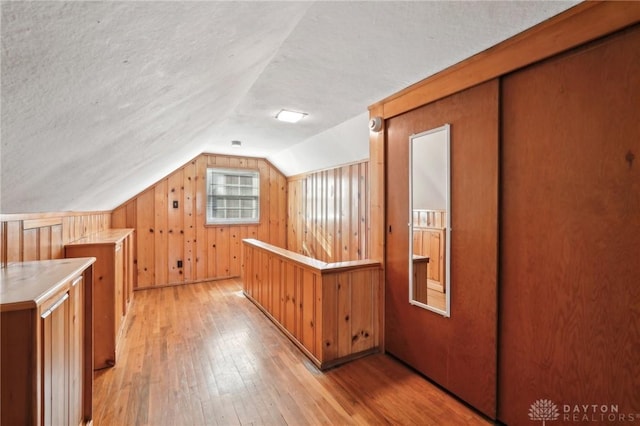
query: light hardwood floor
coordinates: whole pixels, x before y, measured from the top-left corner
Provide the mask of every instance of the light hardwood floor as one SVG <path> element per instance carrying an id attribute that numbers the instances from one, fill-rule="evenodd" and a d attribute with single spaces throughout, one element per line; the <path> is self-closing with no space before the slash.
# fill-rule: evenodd
<path id="1" fill-rule="evenodd" d="M 486 425 L 490 423 L 458 401 L 387 355 L 372 355 L 322 373 L 242 294 L 240 280 L 225 280 L 206 283 L 163 288 L 136 292 L 133 305 L 119 349 L 116 367 L 96 372 L 94 395 L 94 425 L 290 425 L 405 424 L 428 425 Z"/>

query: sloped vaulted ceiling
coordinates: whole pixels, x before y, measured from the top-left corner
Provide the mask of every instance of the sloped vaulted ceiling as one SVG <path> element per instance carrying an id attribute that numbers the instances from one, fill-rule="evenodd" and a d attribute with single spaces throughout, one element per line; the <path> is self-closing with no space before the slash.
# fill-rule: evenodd
<path id="1" fill-rule="evenodd" d="M 79 210 L 110 210 L 203 151 L 258 156 L 291 161 L 302 154 L 296 147 L 325 142 L 317 135 L 330 134 L 336 148 L 342 143 L 366 144 L 366 131 L 358 141 L 339 141 L 339 133 L 327 131 L 366 113 L 368 105 L 522 31 L 576 4 L 569 2 L 159 2 L 44 2 L 2 1 L 1 124 L 1 213 Z M 309 116 L 295 126 L 274 121 L 273 117 L 282 107 L 309 112 Z M 338 148 L 328 161 L 338 164 L 347 161 Z M 243 140 L 243 151 L 231 151 L 230 140 Z M 305 168 L 314 170 L 314 162 L 306 159 Z"/>

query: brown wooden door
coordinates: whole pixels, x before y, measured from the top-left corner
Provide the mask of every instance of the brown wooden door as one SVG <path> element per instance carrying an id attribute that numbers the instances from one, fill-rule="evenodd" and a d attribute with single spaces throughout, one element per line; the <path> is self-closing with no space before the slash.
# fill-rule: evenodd
<path id="1" fill-rule="evenodd" d="M 396 356 L 489 416 L 495 418 L 496 402 L 497 289 L 498 139 L 498 81 L 494 80 L 436 102 L 387 120 L 387 183 L 386 200 L 387 238 L 386 247 L 385 330 L 386 350 Z M 451 123 L 451 198 L 452 202 L 451 223 L 451 318 L 445 318 L 440 315 L 409 304 L 408 252 L 411 241 L 409 234 L 408 151 L 410 135 L 438 127 L 446 123 Z"/>
<path id="2" fill-rule="evenodd" d="M 558 409 L 562 424 L 574 423 L 573 410 L 578 406 L 578 420 L 595 418 L 592 424 L 623 424 L 640 408 L 640 200 L 640 27 L 630 30 L 504 77 L 502 89 L 502 135 L 501 279 L 499 419 L 509 424 L 529 424 L 529 408 L 541 399 L 550 400 Z M 611 418 L 600 419 L 601 409 L 613 406 L 619 411 Z M 570 418 L 565 418 L 565 406 L 569 406 Z"/>

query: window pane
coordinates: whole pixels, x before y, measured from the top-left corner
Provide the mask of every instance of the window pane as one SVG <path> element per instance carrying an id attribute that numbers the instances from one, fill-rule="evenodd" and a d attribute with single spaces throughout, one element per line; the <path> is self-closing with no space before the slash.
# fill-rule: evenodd
<path id="1" fill-rule="evenodd" d="M 207 173 L 207 223 L 212 224 L 225 223 L 255 223 L 259 221 L 259 194 L 260 188 L 258 171 L 248 170 L 208 168 Z"/>

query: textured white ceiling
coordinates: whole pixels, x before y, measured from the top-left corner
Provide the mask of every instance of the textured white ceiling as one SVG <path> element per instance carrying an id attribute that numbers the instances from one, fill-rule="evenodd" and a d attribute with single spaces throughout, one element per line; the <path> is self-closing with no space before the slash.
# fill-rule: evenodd
<path id="1" fill-rule="evenodd" d="M 367 143 L 365 131 L 352 142 L 354 124 L 362 122 L 368 105 L 518 33 L 574 5 L 577 2 L 491 2 L 210 2 L 105 2 L 3 1 L 1 5 L 1 213 L 112 209 L 203 151 L 271 158 L 275 165 L 297 173 L 359 159 Z M 282 107 L 303 111 L 310 115 L 297 125 L 278 122 L 273 117 Z M 330 153 L 314 164 L 313 143 L 323 144 Z M 304 155 L 305 147 L 311 147 L 303 169 L 287 163 Z M 231 139 L 242 140 L 243 150 L 231 150 Z M 339 149 L 348 143 L 359 149 Z"/>

